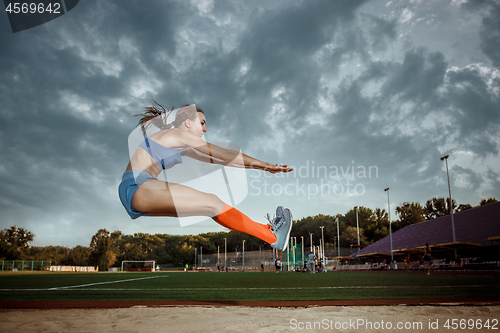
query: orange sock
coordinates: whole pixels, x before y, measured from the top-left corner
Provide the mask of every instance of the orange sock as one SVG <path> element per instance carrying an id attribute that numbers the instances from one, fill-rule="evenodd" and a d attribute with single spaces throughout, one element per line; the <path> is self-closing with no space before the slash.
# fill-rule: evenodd
<path id="1" fill-rule="evenodd" d="M 232 230 L 243 232 L 250 235 L 254 236 L 270 244 L 276 242 L 276 237 L 270 230 L 270 226 L 261 224 L 253 221 L 249 217 L 242 213 L 238 210 L 226 204 L 223 209 L 222 212 L 217 219 L 216 222 L 223 226 Z"/>

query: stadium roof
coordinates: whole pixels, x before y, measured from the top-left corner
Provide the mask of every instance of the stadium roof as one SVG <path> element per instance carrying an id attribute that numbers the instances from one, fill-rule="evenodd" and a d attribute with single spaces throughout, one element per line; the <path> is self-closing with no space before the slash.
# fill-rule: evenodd
<path id="1" fill-rule="evenodd" d="M 371 258 L 386 257 L 390 257 L 391 254 L 390 253 L 374 252 L 372 253 L 368 253 L 356 255 L 356 257 L 366 258 L 371 257 Z"/>
<path id="2" fill-rule="evenodd" d="M 500 236 L 500 202 L 496 202 L 457 213 L 454 214 L 454 219 L 456 242 L 454 242 L 452 230 L 451 215 L 446 216 L 414 224 L 405 227 L 397 231 L 392 234 L 393 249 L 415 249 L 423 246 L 427 243 L 437 246 L 449 245 L 451 247 L 459 245 L 467 246 L 471 243 L 477 243 L 473 245 L 491 246 L 491 242 L 488 238 Z M 390 237 L 388 236 L 362 249 L 359 253 L 355 253 L 352 255 L 360 255 L 372 253 L 391 253 Z"/>

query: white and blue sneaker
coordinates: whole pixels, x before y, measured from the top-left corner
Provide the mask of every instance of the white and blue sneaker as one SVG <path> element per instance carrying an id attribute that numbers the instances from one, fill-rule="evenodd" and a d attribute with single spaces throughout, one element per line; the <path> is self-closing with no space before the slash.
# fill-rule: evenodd
<path id="1" fill-rule="evenodd" d="M 276 216 L 271 220 L 268 214 L 267 218 L 271 225 L 271 230 L 275 235 L 277 239 L 275 243 L 270 245 L 275 249 L 282 250 L 286 250 L 288 243 L 293 221 L 292 215 L 289 209 L 286 209 L 280 206 L 276 210 Z"/>

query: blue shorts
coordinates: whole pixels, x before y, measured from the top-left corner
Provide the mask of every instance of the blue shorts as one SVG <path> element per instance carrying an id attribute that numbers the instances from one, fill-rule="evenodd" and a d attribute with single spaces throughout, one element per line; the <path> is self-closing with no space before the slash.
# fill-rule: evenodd
<path id="1" fill-rule="evenodd" d="M 122 180 L 119 186 L 119 196 L 122 203 L 128 213 L 133 220 L 141 216 L 148 214 L 147 212 L 141 212 L 137 211 L 133 208 L 132 201 L 134 195 L 137 190 L 141 184 L 149 180 L 156 180 L 157 178 L 153 177 L 148 173 L 142 170 L 127 170 L 123 175 Z"/>

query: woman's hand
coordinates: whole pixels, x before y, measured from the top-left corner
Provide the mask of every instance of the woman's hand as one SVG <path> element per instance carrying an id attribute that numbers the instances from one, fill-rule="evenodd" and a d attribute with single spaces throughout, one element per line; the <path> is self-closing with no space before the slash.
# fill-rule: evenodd
<path id="1" fill-rule="evenodd" d="M 271 173 L 288 172 L 292 171 L 293 169 L 288 167 L 287 165 L 280 165 L 276 164 L 276 165 L 269 164 L 269 165 L 265 167 L 264 171 L 267 171 Z"/>

